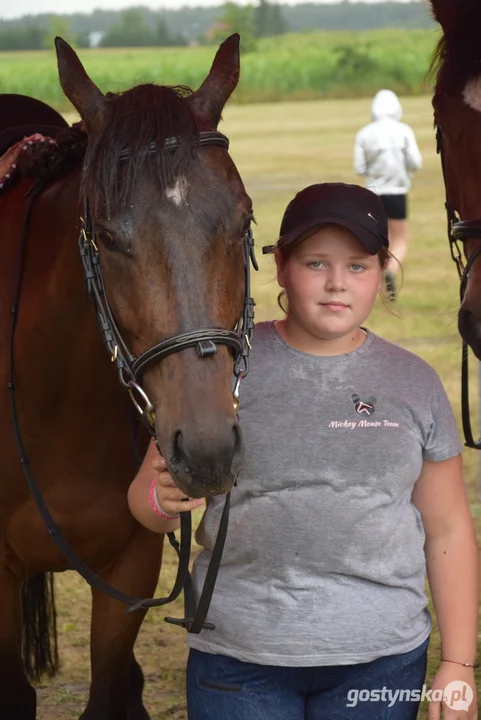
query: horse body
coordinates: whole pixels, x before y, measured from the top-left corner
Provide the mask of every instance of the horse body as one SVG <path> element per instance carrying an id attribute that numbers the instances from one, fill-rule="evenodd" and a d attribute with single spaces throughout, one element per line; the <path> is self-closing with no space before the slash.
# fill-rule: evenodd
<path id="1" fill-rule="evenodd" d="M 34 677 L 46 669 L 55 670 L 55 649 L 48 645 L 49 596 L 40 574 L 67 570 L 67 562 L 48 535 L 23 474 L 10 415 L 8 383 L 11 309 L 17 275 L 19 249 L 28 205 L 32 206 L 26 230 L 14 350 L 16 399 L 21 432 L 35 480 L 56 523 L 82 560 L 116 588 L 136 597 L 152 597 L 159 574 L 163 539 L 138 525 L 127 509 L 127 491 L 148 438 L 135 432 L 129 395 L 120 383 L 101 337 L 91 302 L 87 297 L 78 246 L 82 192 L 89 201 L 109 301 L 126 343 L 137 356 L 153 344 L 176 333 L 207 327 L 233 328 L 241 312 L 244 287 L 242 238 L 251 213 L 250 202 L 233 163 L 222 148 L 208 148 L 186 158 L 182 172 L 171 173 L 168 185 L 158 181 L 147 153 L 123 176 L 131 190 L 130 198 L 105 195 L 97 203 L 95 176 L 82 176 L 81 161 L 47 177 L 37 197 L 24 196 L 35 181 L 28 173 L 0 199 L 2 258 L 0 274 L 0 553 L 0 715 L 13 720 L 35 720 L 35 695 L 22 666 L 19 640 L 22 614 L 33 657 L 25 660 Z M 220 346 L 215 356 L 201 359 L 192 347 L 152 365 L 143 377 L 143 385 L 155 408 L 157 436 L 172 473 L 191 495 L 217 494 L 231 489 L 242 448 L 231 392 L 232 359 L 227 348 Z M 120 97 L 114 111 L 86 75 L 74 52 L 60 40 L 57 46 L 62 86 L 79 110 L 88 139 L 86 165 L 92 145 L 97 152 L 107 137 L 115 137 L 115 118 L 124 117 L 117 149 L 124 150 L 125 129 L 130 121 L 131 137 L 152 138 L 138 126 L 152 115 L 166 137 L 179 133 L 179 115 L 186 109 L 195 120 L 196 131 L 215 129 L 222 109 L 238 78 L 238 35 L 222 45 L 204 85 L 190 98 L 179 102 L 162 88 L 131 89 L 138 114 L 130 119 Z M 126 614 L 123 604 L 93 589 L 91 636 L 92 680 L 88 704 L 81 720 L 149 720 L 141 699 L 143 676 L 132 651 L 145 611 Z M 116 188 L 125 169 L 114 152 L 111 177 Z M 29 602 L 20 603 L 20 590 L 24 582 L 32 589 Z M 44 634 L 38 637 L 38 612 L 43 612 Z M 109 157 L 103 157 L 97 169 L 102 172 Z M 147 108 L 141 107 L 144 96 L 150 99 Z"/>
<path id="2" fill-rule="evenodd" d="M 136 471 L 136 450 L 128 419 L 131 415 L 130 399 L 120 386 L 103 345 L 86 292 L 77 246 L 76 218 L 61 208 L 75 209 L 78 202 L 79 173 L 52 185 L 35 200 L 27 239 L 22 285 L 29 290 L 22 294 L 16 334 L 16 387 L 20 423 L 34 475 L 49 509 L 68 540 L 91 569 L 133 596 L 152 596 L 160 567 L 162 539 L 140 528 L 129 513 L 126 500 L 127 489 Z M 2 468 L 0 491 L 1 564 L 0 571 L 0 615 L 3 629 L 0 650 L 0 691 L 2 715 L 18 719 L 35 717 L 29 694 L 20 693 L 11 676 L 13 647 L 15 643 L 15 618 L 18 612 L 7 591 L 17 592 L 19 584 L 42 572 L 67 570 L 67 563 L 48 534 L 25 481 L 8 413 L 9 400 L 7 387 L 8 343 L 3 341 L 0 349 L 2 426 L 0 445 Z M 130 684 L 123 675 L 133 662 L 132 649 L 144 612 L 126 615 L 119 603 L 94 592 L 93 627 L 100 622 L 97 617 L 101 612 L 103 631 L 93 635 L 92 662 L 103 669 L 93 677 L 105 695 L 96 701 L 111 707 L 105 716 L 87 710 L 84 717 L 123 717 L 128 703 Z M 19 243 L 28 199 L 23 197 L 30 183 L 24 182 L 0 199 L 0 216 L 7 219 L 2 226 L 4 259 L 0 282 L 0 332 L 5 341 L 10 334 L 10 313 Z M 136 718 L 147 718 L 139 697 Z M 110 659 L 115 646 L 118 660 L 114 665 Z M 103 648 L 95 647 L 95 637 L 101 637 Z M 137 571 L 125 574 L 128 563 Z M 6 628 L 10 628 L 11 637 L 3 637 Z M 16 213 L 5 211 L 6 202 Z"/>

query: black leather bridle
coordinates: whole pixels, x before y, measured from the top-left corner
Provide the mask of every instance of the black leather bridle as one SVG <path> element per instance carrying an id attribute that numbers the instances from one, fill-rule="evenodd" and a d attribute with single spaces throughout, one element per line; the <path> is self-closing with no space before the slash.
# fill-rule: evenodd
<path id="1" fill-rule="evenodd" d="M 216 355 L 218 345 L 222 344 L 230 347 L 234 353 L 234 374 L 237 380 L 236 387 L 240 378 L 245 377 L 248 371 L 249 350 L 254 326 L 254 302 L 250 294 L 250 261 L 257 270 L 252 231 L 248 230 L 244 237 L 245 293 L 243 313 L 235 330 L 224 329 L 213 327 L 184 333 L 173 336 L 148 349 L 136 358 L 128 349 L 115 322 L 107 297 L 102 276 L 99 253 L 93 235 L 92 223 L 87 205 L 85 205 L 79 240 L 79 249 L 83 264 L 88 296 L 93 299 L 104 342 L 116 366 L 121 384 L 128 389 L 137 409 L 151 431 L 153 430 L 153 407 L 140 385 L 142 375 L 151 367 L 169 355 L 194 346 L 200 358 Z M 195 143 L 200 146 L 220 146 L 227 150 L 229 146 L 228 138 L 220 132 L 200 132 Z M 179 138 L 172 137 L 165 139 L 164 152 L 174 151 L 179 145 Z M 130 158 L 130 151 L 124 150 L 120 156 L 120 161 Z M 153 153 L 157 152 L 155 143 L 151 143 L 148 150 Z M 145 405 L 143 410 L 135 399 L 135 393 Z"/>
<path id="2" fill-rule="evenodd" d="M 103 280 L 98 249 L 92 233 L 92 223 L 87 203 L 85 203 L 79 238 L 79 249 L 84 271 L 88 296 L 93 299 L 98 322 L 104 343 L 116 367 L 120 383 L 128 390 L 135 406 L 151 435 L 155 438 L 155 425 L 154 408 L 140 383 L 143 373 L 169 355 L 194 346 L 200 358 L 215 355 L 219 344 L 228 345 L 234 352 L 233 373 L 235 377 L 233 396 L 234 407 L 238 410 L 240 382 L 249 372 L 249 352 L 254 329 L 254 301 L 250 294 L 250 263 L 258 270 L 254 249 L 254 241 L 251 228 L 244 235 L 245 296 L 243 311 L 235 330 L 212 327 L 175 335 L 150 348 L 137 357 L 130 352 L 120 333 L 109 304 Z M 191 633 L 198 633 L 203 629 L 213 629 L 214 625 L 205 621 L 215 585 L 226 537 L 231 493 L 226 494 L 225 503 L 215 544 L 200 597 L 196 605 L 192 581 L 189 571 L 192 525 L 190 512 L 181 513 L 181 531 L 180 546 L 173 533 L 169 533 L 169 540 L 179 556 L 179 566 L 173 589 L 166 598 L 138 598 L 130 596 L 112 586 L 88 568 L 67 541 L 52 516 L 35 481 L 21 435 L 15 396 L 15 384 L 14 343 L 23 271 L 25 246 L 32 207 L 43 186 L 40 180 L 29 191 L 29 200 L 21 232 L 17 261 L 16 277 L 11 313 L 12 317 L 9 352 L 9 387 L 14 430 L 20 458 L 30 490 L 49 534 L 67 560 L 70 568 L 75 570 L 91 585 L 128 606 L 127 611 L 164 605 L 176 599 L 184 588 L 184 619 L 166 617 L 166 621 L 183 626 Z M 195 143 L 201 146 L 218 146 L 228 150 L 229 144 L 228 137 L 218 132 L 200 132 Z M 160 152 L 171 152 L 179 146 L 179 137 L 169 137 Z M 121 155 L 121 161 L 131 156 L 127 148 Z M 149 147 L 151 154 L 159 151 L 153 142 Z"/>
<path id="3" fill-rule="evenodd" d="M 476 261 L 481 254 L 481 245 L 470 255 L 465 265 L 463 258 L 463 250 L 458 243 L 471 238 L 481 238 L 481 219 L 470 221 L 462 221 L 449 199 L 447 187 L 447 176 L 445 158 L 443 150 L 443 135 L 441 127 L 437 125 L 436 130 L 437 152 L 440 156 L 446 195 L 445 205 L 447 216 L 447 232 L 450 245 L 451 256 L 456 265 L 460 282 L 460 300 L 462 304 L 466 289 L 470 271 Z M 468 344 L 463 339 L 462 343 L 461 386 L 462 414 L 462 422 L 465 439 L 465 446 L 472 449 L 481 450 L 481 437 L 478 441 L 474 441 L 470 416 L 469 389 Z"/>

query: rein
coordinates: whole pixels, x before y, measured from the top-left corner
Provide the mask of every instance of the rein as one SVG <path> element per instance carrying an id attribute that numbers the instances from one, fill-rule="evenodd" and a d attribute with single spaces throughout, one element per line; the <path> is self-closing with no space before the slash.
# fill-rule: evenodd
<path id="1" fill-rule="evenodd" d="M 151 366 L 171 354 L 195 346 L 200 359 L 216 354 L 218 344 L 228 345 L 234 352 L 233 373 L 236 379 L 233 394 L 234 407 L 238 410 L 240 382 L 249 372 L 249 352 L 254 329 L 254 301 L 250 294 L 250 263 L 258 270 L 254 249 L 254 241 L 251 229 L 244 236 L 245 293 L 243 312 L 235 331 L 219 328 L 209 328 L 176 335 L 152 347 L 136 358 L 128 349 L 117 326 L 107 298 L 101 270 L 99 251 L 91 232 L 90 214 L 86 203 L 78 244 L 86 283 L 87 294 L 93 301 L 103 341 L 116 367 L 120 383 L 128 390 L 134 405 L 160 451 L 155 434 L 155 410 L 140 384 L 142 374 Z M 181 513 L 180 545 L 173 532 L 167 535 L 180 560 L 173 588 L 168 596 L 160 598 L 140 598 L 131 596 L 112 586 L 89 568 L 76 553 L 51 515 L 33 475 L 21 434 L 15 395 L 15 368 L 14 345 L 24 264 L 24 255 L 32 208 L 43 187 L 43 181 L 38 181 L 28 192 L 29 199 L 21 230 L 11 313 L 8 386 L 10 395 L 13 426 L 21 463 L 25 473 L 28 486 L 50 536 L 69 563 L 70 568 L 77 571 L 89 584 L 128 606 L 126 612 L 165 605 L 176 599 L 184 589 L 184 618 L 165 617 L 166 622 L 182 626 L 190 633 L 198 633 L 203 629 L 215 629 L 214 625 L 206 620 L 221 560 L 227 532 L 231 493 L 227 493 L 216 540 L 200 597 L 197 605 L 189 569 L 191 550 L 192 521 L 190 512 Z M 219 132 L 200 132 L 196 144 L 203 146 L 219 146 L 228 150 L 228 138 Z M 162 151 L 173 151 L 179 144 L 179 138 L 166 138 Z M 148 148 L 152 154 L 158 150 L 153 142 Z M 129 150 L 121 152 L 121 160 L 129 157 Z"/>
<path id="2" fill-rule="evenodd" d="M 445 205 L 447 216 L 447 231 L 450 248 L 451 256 L 456 265 L 460 283 L 460 301 L 463 301 L 469 277 L 469 273 L 475 262 L 481 254 L 481 247 L 477 248 L 470 256 L 465 265 L 463 259 L 463 252 L 458 243 L 470 238 L 481 238 L 481 220 L 461 221 L 448 197 L 446 164 L 443 149 L 443 135 L 441 127 L 437 126 L 436 130 L 437 152 L 440 156 L 446 195 Z M 461 381 L 462 422 L 465 439 L 465 446 L 472 449 L 481 450 L 481 437 L 478 441 L 474 440 L 470 416 L 469 387 L 468 346 L 463 338 L 462 343 Z"/>

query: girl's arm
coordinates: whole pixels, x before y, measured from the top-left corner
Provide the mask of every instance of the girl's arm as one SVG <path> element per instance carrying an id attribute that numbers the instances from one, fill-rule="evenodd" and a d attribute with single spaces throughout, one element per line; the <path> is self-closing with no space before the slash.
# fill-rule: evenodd
<path id="1" fill-rule="evenodd" d="M 428 576 L 441 637 L 442 649 L 441 667 L 436 678 L 441 685 L 455 679 L 462 680 L 471 685 L 475 694 L 473 669 L 461 664 L 474 665 L 477 651 L 477 629 L 479 594 L 479 559 L 475 533 L 467 499 L 463 475 L 461 455 L 441 462 L 424 461 L 421 475 L 415 486 L 412 499 L 421 514 L 426 535 L 425 550 Z"/>
<path id="2" fill-rule="evenodd" d="M 139 522 L 151 531 L 159 533 L 166 533 L 175 531 L 180 526 L 179 513 L 195 509 L 203 504 L 203 499 L 188 499 L 175 485 L 171 478 L 164 460 L 158 453 L 155 443 L 151 440 L 142 464 L 128 491 L 128 503 L 130 511 Z"/>
<path id="3" fill-rule="evenodd" d="M 404 150 L 404 155 L 407 169 L 409 173 L 414 173 L 421 169 L 422 165 L 422 158 L 413 130 L 408 126 L 405 127 L 406 133 L 406 142 Z"/>

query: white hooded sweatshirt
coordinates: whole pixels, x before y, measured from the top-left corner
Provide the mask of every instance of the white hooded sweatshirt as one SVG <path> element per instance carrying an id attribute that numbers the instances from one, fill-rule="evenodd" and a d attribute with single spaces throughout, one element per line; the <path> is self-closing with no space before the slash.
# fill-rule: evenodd
<path id="1" fill-rule="evenodd" d="M 379 195 L 402 195 L 407 193 L 411 186 L 411 175 L 422 167 L 422 158 L 412 130 L 408 125 L 400 122 L 402 107 L 396 94 L 389 90 L 380 90 L 374 98 L 372 105 L 372 123 L 362 128 L 356 135 L 354 155 L 354 167 L 357 174 L 366 176 L 366 187 Z"/>

